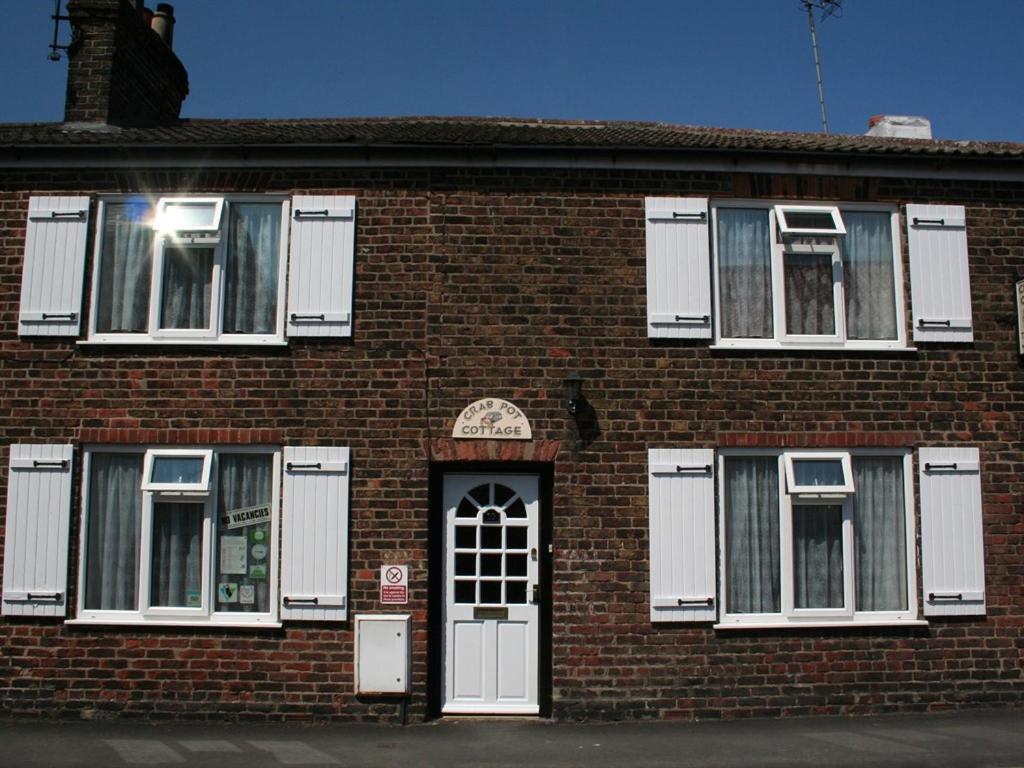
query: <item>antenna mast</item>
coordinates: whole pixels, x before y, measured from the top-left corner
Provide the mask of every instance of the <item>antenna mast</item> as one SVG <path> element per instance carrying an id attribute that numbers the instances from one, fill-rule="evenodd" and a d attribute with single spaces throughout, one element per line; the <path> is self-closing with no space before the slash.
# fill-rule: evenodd
<path id="1" fill-rule="evenodd" d="M 51 16 L 54 22 L 54 28 L 53 41 L 50 45 L 50 52 L 47 58 L 51 61 L 60 61 L 61 51 L 67 51 L 69 45 L 60 45 L 59 40 L 60 22 L 70 20 L 69 16 L 61 14 L 61 0 L 55 0 L 55 7 L 54 12 Z"/>
<path id="2" fill-rule="evenodd" d="M 811 38 L 816 74 L 820 108 L 822 119 L 823 132 L 829 135 L 829 127 L 823 87 L 823 83 L 816 34 L 816 27 L 814 17 L 814 8 L 822 11 L 822 20 L 833 14 L 841 15 L 841 6 L 842 0 L 799 0 L 807 14 Z"/>

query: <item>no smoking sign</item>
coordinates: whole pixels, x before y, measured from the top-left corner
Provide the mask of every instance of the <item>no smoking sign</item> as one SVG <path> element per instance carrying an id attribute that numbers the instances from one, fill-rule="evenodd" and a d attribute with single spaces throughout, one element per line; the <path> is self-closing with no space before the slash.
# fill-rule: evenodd
<path id="1" fill-rule="evenodd" d="M 381 567 L 380 592 L 380 603 L 385 604 L 405 605 L 408 601 L 408 567 L 404 565 L 385 565 Z"/>

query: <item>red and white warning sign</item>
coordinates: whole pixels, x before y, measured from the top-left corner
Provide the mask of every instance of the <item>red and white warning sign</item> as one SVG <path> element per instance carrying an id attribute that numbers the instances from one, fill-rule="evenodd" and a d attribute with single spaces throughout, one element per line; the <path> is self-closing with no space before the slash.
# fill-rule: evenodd
<path id="1" fill-rule="evenodd" d="M 404 565 L 383 565 L 381 569 L 380 600 L 381 604 L 408 604 L 408 567 Z"/>

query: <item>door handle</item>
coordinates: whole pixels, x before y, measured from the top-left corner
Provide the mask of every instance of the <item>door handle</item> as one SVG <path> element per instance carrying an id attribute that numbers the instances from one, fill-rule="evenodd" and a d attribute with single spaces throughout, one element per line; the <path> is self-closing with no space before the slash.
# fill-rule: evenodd
<path id="1" fill-rule="evenodd" d="M 534 584 L 532 588 L 532 592 L 531 603 L 535 605 L 539 604 L 540 600 L 540 591 L 539 584 Z"/>

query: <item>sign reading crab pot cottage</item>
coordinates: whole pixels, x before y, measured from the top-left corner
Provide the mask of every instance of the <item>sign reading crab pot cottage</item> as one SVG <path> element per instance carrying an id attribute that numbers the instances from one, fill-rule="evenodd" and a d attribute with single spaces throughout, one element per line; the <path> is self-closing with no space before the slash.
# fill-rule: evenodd
<path id="1" fill-rule="evenodd" d="M 472 403 L 464 409 L 455 422 L 452 437 L 460 439 L 532 440 L 532 431 L 528 420 L 522 411 L 510 402 L 497 398 L 485 398 Z"/>

